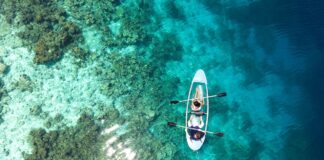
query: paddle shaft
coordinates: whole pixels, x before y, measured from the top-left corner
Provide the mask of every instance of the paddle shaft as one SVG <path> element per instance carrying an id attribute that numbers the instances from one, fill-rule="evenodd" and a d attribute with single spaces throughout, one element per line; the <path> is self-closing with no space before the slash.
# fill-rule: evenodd
<path id="1" fill-rule="evenodd" d="M 217 94 L 215 95 L 210 96 L 206 97 L 203 97 L 204 99 L 207 98 L 219 97 L 219 95 Z M 186 98 L 186 100 L 181 100 L 177 102 L 179 103 L 188 101 Z M 191 100 L 195 100 L 193 99 L 188 99 Z"/>
<path id="2" fill-rule="evenodd" d="M 183 126 L 179 125 L 175 125 L 176 127 L 180 127 L 181 128 L 194 130 L 208 133 L 212 134 L 216 134 L 220 132 L 216 132 L 204 131 L 200 129 L 197 129 Z"/>

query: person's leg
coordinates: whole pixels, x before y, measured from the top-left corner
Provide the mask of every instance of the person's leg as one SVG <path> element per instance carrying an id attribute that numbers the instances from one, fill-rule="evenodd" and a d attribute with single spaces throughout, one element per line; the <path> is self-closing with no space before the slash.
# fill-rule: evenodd
<path id="1" fill-rule="evenodd" d="M 198 85 L 196 88 L 196 91 L 195 98 L 197 98 L 201 103 L 202 106 L 204 103 L 204 98 L 202 92 L 201 94 L 202 87 L 201 89 L 202 85 Z"/>
<path id="2" fill-rule="evenodd" d="M 196 87 L 195 95 L 195 99 L 199 99 L 200 97 L 200 95 L 199 86 Z"/>

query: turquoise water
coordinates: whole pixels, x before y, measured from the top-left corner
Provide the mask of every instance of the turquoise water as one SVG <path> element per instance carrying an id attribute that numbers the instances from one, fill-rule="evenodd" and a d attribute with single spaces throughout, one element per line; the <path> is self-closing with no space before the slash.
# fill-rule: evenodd
<path id="1" fill-rule="evenodd" d="M 22 4 L 17 1 L 0 1 L 0 54 L 1 58 L 0 121 L 0 159 L 209 159 L 320 159 L 323 139 L 321 117 L 323 103 L 322 99 L 323 51 L 323 30 L 320 18 L 324 15 L 322 2 L 312 1 L 298 1 L 290 2 L 263 0 L 242 1 L 237 0 L 214 2 L 210 0 L 201 0 L 173 1 L 169 0 L 139 1 L 134 0 L 86 1 L 63 0 L 49 1 L 28 0 Z M 186 99 L 192 78 L 198 69 L 203 69 L 207 77 L 210 95 L 226 91 L 227 97 L 210 99 L 210 109 L 208 130 L 214 132 L 224 132 L 224 138 L 208 134 L 203 147 L 197 152 L 191 151 L 187 144 L 183 129 L 167 127 L 167 122 L 174 122 L 180 125 L 185 125 L 185 102 L 170 106 L 169 101 Z"/>

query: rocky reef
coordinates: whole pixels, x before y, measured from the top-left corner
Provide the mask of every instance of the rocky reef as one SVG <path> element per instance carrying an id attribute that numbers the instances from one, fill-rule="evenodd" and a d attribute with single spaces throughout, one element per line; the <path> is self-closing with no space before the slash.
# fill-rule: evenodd
<path id="1" fill-rule="evenodd" d="M 4 0 L 0 6 L 0 13 L 6 17 L 7 22 L 11 23 L 17 27 L 24 27 L 18 34 L 19 37 L 24 40 L 24 43 L 32 48 L 35 53 L 34 62 L 38 64 L 43 64 L 49 62 L 54 62 L 60 59 L 67 48 L 72 44 L 76 42 L 81 39 L 81 31 L 79 27 L 74 23 L 68 20 L 68 16 L 66 11 L 58 6 L 56 1 L 52 0 L 47 1 L 35 0 L 25 0 L 21 1 L 15 0 Z"/>
<path id="2" fill-rule="evenodd" d="M 81 23 L 85 27 L 91 26 L 97 29 L 101 33 L 102 37 L 102 42 L 106 45 L 111 48 L 115 47 L 120 48 L 126 47 L 130 45 L 142 45 L 150 42 L 150 36 L 148 36 L 147 28 L 144 28 L 146 24 L 150 23 L 148 15 L 141 9 L 134 6 L 127 6 L 127 4 L 117 0 L 99 1 L 97 0 L 90 3 L 82 1 L 70 0 L 64 2 L 64 5 L 69 6 L 69 10 L 73 18 Z"/>
<path id="3" fill-rule="evenodd" d="M 90 63 L 96 64 L 95 70 L 90 71 L 102 82 L 98 85 L 103 96 L 113 99 L 113 107 L 107 106 L 94 102 L 91 108 L 82 107 L 75 109 L 83 113 L 76 126 L 68 126 L 63 123 L 65 117 L 60 114 L 52 115 L 41 103 L 31 106 L 29 110 L 31 116 L 43 120 L 43 128 L 34 129 L 29 135 L 29 140 L 32 147 L 32 153 L 24 155 L 25 159 L 101 159 L 102 141 L 105 137 L 100 136 L 102 129 L 114 123 L 127 126 L 127 133 L 119 136 L 120 140 L 133 141 L 127 146 L 136 149 L 137 158 L 146 159 L 171 159 L 176 151 L 176 145 L 169 142 L 171 136 L 167 135 L 165 140 L 159 136 L 165 133 L 165 126 L 161 122 L 172 109 L 161 109 L 167 100 L 174 95 L 179 79 L 166 75 L 165 66 L 168 60 L 178 61 L 182 58 L 181 53 L 182 49 L 176 37 L 171 33 L 163 33 L 158 36 L 152 30 L 158 26 L 158 22 L 152 22 L 149 17 L 150 13 L 139 6 L 135 9 L 116 0 L 102 1 L 85 1 L 67 0 L 63 2 L 66 10 L 62 9 L 55 0 L 46 1 L 36 0 L 27 0 L 22 2 L 5 0 L 1 2 L 1 14 L 5 15 L 8 22 L 22 28 L 19 37 L 23 39 L 25 44 L 29 45 L 35 53 L 33 61 L 37 64 L 44 64 L 60 60 L 65 52 L 69 51 L 73 58 L 83 61 L 90 53 L 86 45 L 77 44 L 77 42 L 83 43 L 82 32 L 84 28 L 90 28 L 100 35 L 99 45 L 104 45 L 105 49 L 93 51 Z M 15 88 L 23 92 L 33 92 L 33 78 L 23 74 L 18 80 L 12 83 Z M 162 124 L 153 132 L 149 129 L 157 123 Z M 124 50 L 131 48 L 129 52 Z M 144 5 L 149 8 L 148 4 Z"/>
<path id="4" fill-rule="evenodd" d="M 135 90 L 139 93 L 144 91 L 142 90 L 146 88 L 146 82 L 150 82 L 150 77 L 154 77 L 154 74 L 159 74 L 159 69 L 153 66 L 153 64 L 145 61 L 145 60 L 135 53 L 132 53 L 124 56 L 119 53 L 115 52 L 108 55 L 108 60 L 113 62 L 111 67 L 105 72 L 100 75 L 106 77 L 107 84 L 102 87 L 102 91 L 107 95 L 111 96 L 116 97 L 129 93 L 131 90 Z M 117 89 L 110 89 L 115 88 Z"/>
<path id="5" fill-rule="evenodd" d="M 101 129 L 100 125 L 96 124 L 92 116 L 84 114 L 79 118 L 77 125 L 73 127 L 69 127 L 59 130 L 47 131 L 42 128 L 31 131 L 29 137 L 31 143 L 33 147 L 32 154 L 27 154 L 23 157 L 27 160 L 37 160 L 56 159 L 69 160 L 92 159 L 95 157 L 99 158 L 101 149 L 100 146 L 100 133 Z"/>
<path id="6" fill-rule="evenodd" d="M 105 82 L 101 89 L 102 93 L 117 100 L 123 97 L 121 101 L 121 106 L 130 114 L 122 115 L 128 124 L 128 129 L 129 133 L 122 136 L 125 139 L 130 139 L 135 142 L 131 147 L 140 149 L 136 151 L 140 158 L 147 159 L 166 159 L 170 158 L 175 154 L 176 148 L 174 144 L 168 142 L 164 142 L 161 137 L 155 135 L 161 135 L 162 130 L 156 130 L 157 133 L 152 134 L 149 130 L 152 125 L 158 122 L 157 119 L 161 120 L 159 116 L 167 117 L 169 114 L 164 114 L 166 110 L 160 110 L 162 105 L 165 105 L 166 99 L 170 99 L 174 93 L 171 88 L 176 88 L 176 84 L 180 82 L 177 78 L 166 76 L 164 70 L 159 66 L 160 62 L 154 61 L 145 58 L 144 53 L 130 53 L 125 55 L 116 52 L 108 55 L 109 62 L 112 62 L 111 66 L 103 72 L 99 74 L 104 77 L 103 81 Z"/>

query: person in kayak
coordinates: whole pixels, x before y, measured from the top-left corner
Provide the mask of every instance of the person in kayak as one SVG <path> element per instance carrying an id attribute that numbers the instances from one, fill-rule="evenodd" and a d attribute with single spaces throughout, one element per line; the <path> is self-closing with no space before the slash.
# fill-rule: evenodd
<path id="1" fill-rule="evenodd" d="M 188 122 L 188 126 L 191 127 L 198 127 L 199 129 L 203 127 L 204 125 L 203 119 L 202 116 L 198 116 L 194 114 L 193 113 L 190 117 L 189 121 Z"/>
<path id="2" fill-rule="evenodd" d="M 194 100 L 192 101 L 191 108 L 193 111 L 200 111 L 202 106 L 204 105 L 204 102 L 203 95 L 201 95 L 200 90 L 200 86 L 197 86 L 196 89 Z"/>
<path id="3" fill-rule="evenodd" d="M 206 134 L 203 132 L 198 130 L 201 128 L 197 127 L 190 127 L 188 130 L 190 136 L 190 140 L 193 140 L 198 141 L 196 140 L 201 140 L 201 138 Z"/>
<path id="4" fill-rule="evenodd" d="M 193 102 L 191 106 L 192 111 L 200 111 L 202 106 L 202 102 L 201 104 L 200 100 L 196 99 L 194 100 L 193 101 Z"/>

